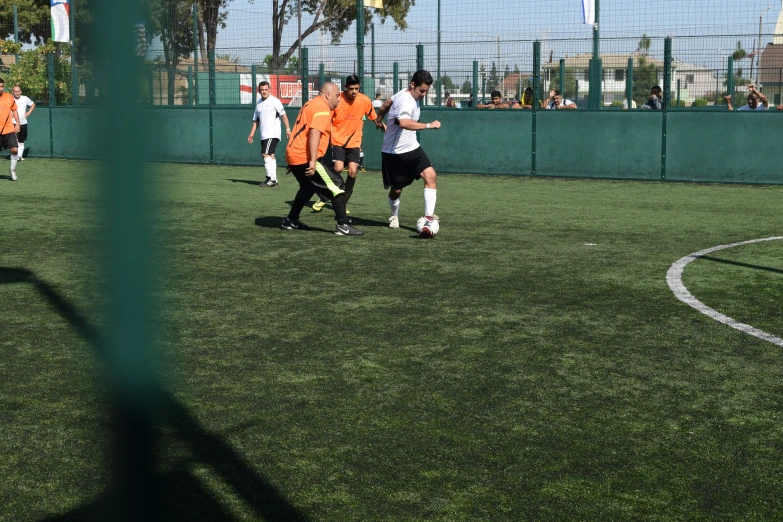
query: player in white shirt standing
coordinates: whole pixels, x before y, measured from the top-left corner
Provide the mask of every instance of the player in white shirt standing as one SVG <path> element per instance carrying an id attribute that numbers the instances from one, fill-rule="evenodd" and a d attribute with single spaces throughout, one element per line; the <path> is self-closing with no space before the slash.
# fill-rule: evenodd
<path id="1" fill-rule="evenodd" d="M 17 157 L 20 161 L 24 159 L 23 155 L 27 134 L 27 119 L 35 108 L 35 103 L 28 97 L 22 95 L 21 87 L 17 85 L 12 88 L 12 94 L 16 101 L 19 119 L 18 123 L 20 127 L 20 131 L 17 137 L 18 145 L 18 150 Z"/>
<path id="2" fill-rule="evenodd" d="M 278 185 L 277 176 L 277 165 L 275 155 L 275 148 L 281 137 L 280 119 L 284 123 L 286 130 L 286 137 L 290 139 L 290 124 L 281 101 L 271 94 L 270 84 L 266 81 L 261 81 L 258 86 L 258 92 L 261 96 L 257 103 L 254 114 L 252 128 L 248 138 L 248 143 L 252 143 L 256 129 L 260 128 L 262 154 L 266 172 L 266 180 L 259 185 L 262 187 L 273 187 Z"/>
<path id="3" fill-rule="evenodd" d="M 377 112 L 376 124 L 381 124 L 388 112 L 387 127 L 382 148 L 383 163 L 382 168 L 384 187 L 390 189 L 388 198 L 391 211 L 388 228 L 399 229 L 399 218 L 400 198 L 403 188 L 411 184 L 418 179 L 423 178 L 425 183 L 424 194 L 424 217 L 430 220 L 438 218 L 435 214 L 436 196 L 436 173 L 428 157 L 417 140 L 416 131 L 441 128 L 441 124 L 437 120 L 430 123 L 419 122 L 420 112 L 420 101 L 427 93 L 433 82 L 431 74 L 425 70 L 420 70 L 414 73 L 408 89 L 399 92 L 386 101 Z"/>

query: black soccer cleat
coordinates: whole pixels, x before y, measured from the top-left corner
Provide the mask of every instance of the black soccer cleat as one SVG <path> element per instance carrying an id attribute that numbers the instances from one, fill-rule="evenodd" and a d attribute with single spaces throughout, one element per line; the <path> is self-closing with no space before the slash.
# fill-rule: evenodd
<path id="1" fill-rule="evenodd" d="M 278 182 L 270 178 L 266 178 L 265 182 L 262 183 L 258 186 L 263 187 L 274 187 L 278 185 Z"/>
<path id="2" fill-rule="evenodd" d="M 292 220 L 287 217 L 285 217 L 281 225 L 281 228 L 287 230 L 296 230 L 303 229 L 304 227 L 299 220 Z"/>
<path id="3" fill-rule="evenodd" d="M 338 235 L 349 236 L 359 236 L 364 235 L 364 232 L 357 229 L 348 224 L 337 224 L 334 234 Z"/>

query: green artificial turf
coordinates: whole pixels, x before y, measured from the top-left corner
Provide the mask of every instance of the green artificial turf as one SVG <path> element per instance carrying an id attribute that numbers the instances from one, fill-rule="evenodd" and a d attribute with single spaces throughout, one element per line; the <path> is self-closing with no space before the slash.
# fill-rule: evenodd
<path id="1" fill-rule="evenodd" d="M 419 240 L 413 226 L 423 212 L 421 181 L 403 191 L 399 231 L 386 228 L 388 206 L 378 173 L 361 174 L 349 208 L 365 237 L 335 237 L 333 211 L 301 214 L 308 231 L 279 230 L 296 191 L 293 177 L 281 174 L 278 188 L 258 188 L 264 169 L 214 166 L 155 165 L 152 187 L 159 356 L 170 396 L 182 412 L 161 421 L 156 441 L 156 471 L 168 519 L 197 520 L 422 520 L 775 520 L 782 511 L 781 348 L 720 324 L 675 299 L 665 280 L 669 266 L 685 255 L 718 245 L 783 234 L 782 187 L 542 179 L 457 175 L 439 176 L 437 211 L 442 229 L 434 240 Z M 106 379 L 97 352 L 30 283 L 16 282 L 8 267 L 26 268 L 54 289 L 97 329 L 103 322 L 100 185 L 95 163 L 32 159 L 20 165 L 18 183 L 0 179 L 3 228 L 0 252 L 0 352 L 0 519 L 30 520 L 95 514 L 102 503 L 110 470 Z M 682 282 L 710 308 L 782 337 L 783 241 L 773 241 L 721 251 L 687 265 Z"/>

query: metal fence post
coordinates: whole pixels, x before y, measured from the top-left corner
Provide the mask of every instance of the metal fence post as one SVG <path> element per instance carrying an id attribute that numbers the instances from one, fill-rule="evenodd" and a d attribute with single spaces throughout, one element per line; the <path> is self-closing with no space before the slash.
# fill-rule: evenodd
<path id="1" fill-rule="evenodd" d="M 209 78 L 209 123 L 210 145 L 210 164 L 214 163 L 214 136 L 213 115 L 213 111 L 216 104 L 216 100 L 215 83 L 216 79 L 215 72 L 215 49 L 207 49 L 208 56 Z"/>
<path id="2" fill-rule="evenodd" d="M 308 48 L 304 47 L 302 49 L 301 80 L 302 86 L 301 90 L 302 98 L 302 106 L 310 100 L 309 93 L 309 86 L 308 82 L 309 76 L 309 65 L 308 54 L 309 56 Z"/>
<path id="3" fill-rule="evenodd" d="M 396 89 L 398 89 L 399 79 L 399 65 L 397 61 L 393 62 L 393 94 L 396 93 Z"/>
<path id="4" fill-rule="evenodd" d="M 198 105 L 199 103 L 198 74 L 199 44 L 198 19 L 198 3 L 192 3 L 193 31 L 193 50 L 194 84 L 194 96 L 195 104 Z"/>
<path id="5" fill-rule="evenodd" d="M 424 69 L 424 47 L 421 43 L 416 46 L 416 67 L 417 71 Z"/>
<path id="6" fill-rule="evenodd" d="M 561 58 L 559 62 L 559 89 L 563 97 L 565 98 L 565 60 Z"/>
<path id="7" fill-rule="evenodd" d="M 325 79 L 325 66 L 323 63 L 319 63 L 319 87 L 322 87 L 326 80 Z M 369 97 L 369 93 L 364 93 L 367 94 Z"/>
<path id="8" fill-rule="evenodd" d="M 728 59 L 727 84 L 727 94 L 732 97 L 734 93 L 734 60 L 733 56 L 729 56 Z"/>
<path id="9" fill-rule="evenodd" d="M 634 64 L 634 60 L 632 57 L 628 59 L 628 63 L 626 83 L 626 88 L 627 110 L 633 110 L 633 82 Z"/>
<path id="10" fill-rule="evenodd" d="M 254 107 L 257 103 L 257 94 L 258 96 L 257 88 L 258 90 L 257 83 L 257 65 L 253 64 L 251 67 L 251 84 L 252 100 L 252 104 Z"/>
<path id="11" fill-rule="evenodd" d="M 193 67 L 188 65 L 188 105 L 191 106 L 193 105 Z"/>
<path id="12" fill-rule="evenodd" d="M 356 0 L 356 36 L 357 58 L 357 74 L 360 80 L 360 88 L 363 92 L 367 92 L 364 85 L 364 36 L 365 32 L 364 9 L 364 4 L 363 0 Z M 304 62 L 305 58 L 303 54 L 302 61 Z M 307 82 L 303 82 L 303 93 L 304 91 L 304 84 Z"/>
<path id="13" fill-rule="evenodd" d="M 56 106 L 55 80 L 54 63 L 54 55 L 50 53 L 51 54 L 47 54 L 47 70 L 48 78 L 49 100 L 49 106 L 51 107 Z"/>
<path id="14" fill-rule="evenodd" d="M 665 40 L 664 59 L 664 109 L 668 109 L 670 105 L 671 99 L 672 60 L 672 39 L 668 36 Z"/>
<path id="15" fill-rule="evenodd" d="M 19 44 L 19 36 L 18 13 L 18 6 L 14 5 L 13 8 L 13 17 L 14 39 L 14 43 Z M 18 63 L 19 59 L 19 55 L 15 55 L 15 63 Z"/>
<path id="16" fill-rule="evenodd" d="M 473 66 L 472 91 L 471 93 L 473 97 L 471 108 L 475 109 L 478 103 L 478 78 L 479 68 L 478 61 L 473 60 Z"/>
<path id="17" fill-rule="evenodd" d="M 681 95 L 680 97 L 681 90 L 680 92 L 681 86 L 681 80 L 679 79 L 677 79 L 677 101 L 676 105 L 679 109 L 681 102 Z"/>
<path id="18" fill-rule="evenodd" d="M 541 63 L 541 45 L 540 41 L 535 41 L 533 45 L 533 92 L 532 115 L 532 125 L 531 146 L 532 150 L 531 163 L 531 175 L 535 177 L 537 169 L 537 159 L 536 155 L 537 147 L 537 116 L 540 105 L 540 99 L 541 95 L 540 91 L 541 83 L 540 75 Z"/>
<path id="19" fill-rule="evenodd" d="M 150 68 L 147 72 L 148 72 L 148 81 L 149 99 L 149 103 L 150 105 L 154 105 L 154 77 L 153 72 Z"/>
<path id="20" fill-rule="evenodd" d="M 70 0 L 70 13 L 69 17 L 71 44 L 71 58 L 70 62 L 71 76 L 71 93 L 72 97 L 71 104 L 74 107 L 78 106 L 79 100 L 79 90 L 78 71 L 76 65 L 75 20 L 75 13 L 74 9 L 76 0 Z"/>

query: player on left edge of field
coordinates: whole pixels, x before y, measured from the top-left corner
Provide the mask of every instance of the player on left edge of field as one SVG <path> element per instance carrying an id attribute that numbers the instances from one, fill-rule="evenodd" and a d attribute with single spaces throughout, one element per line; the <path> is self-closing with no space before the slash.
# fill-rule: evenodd
<path id="1" fill-rule="evenodd" d="M 19 118 L 17 108 L 16 100 L 10 93 L 4 92 L 4 80 L 0 77 L 0 149 L 7 149 L 10 153 L 10 175 L 12 181 L 17 181 L 17 176 L 15 170 L 17 162 L 18 146 L 17 135 L 21 129 L 18 124 Z"/>
<path id="2" fill-rule="evenodd" d="M 248 143 L 252 144 L 256 129 L 260 127 L 261 146 L 266 174 L 266 180 L 259 185 L 263 187 L 273 187 L 278 185 L 277 176 L 277 165 L 275 155 L 275 148 L 281 137 L 280 119 L 284 123 L 286 130 L 286 137 L 290 139 L 290 124 L 281 101 L 271 93 L 270 84 L 266 81 L 261 81 L 258 86 L 259 99 L 254 112 L 253 123 L 248 139 Z"/>

